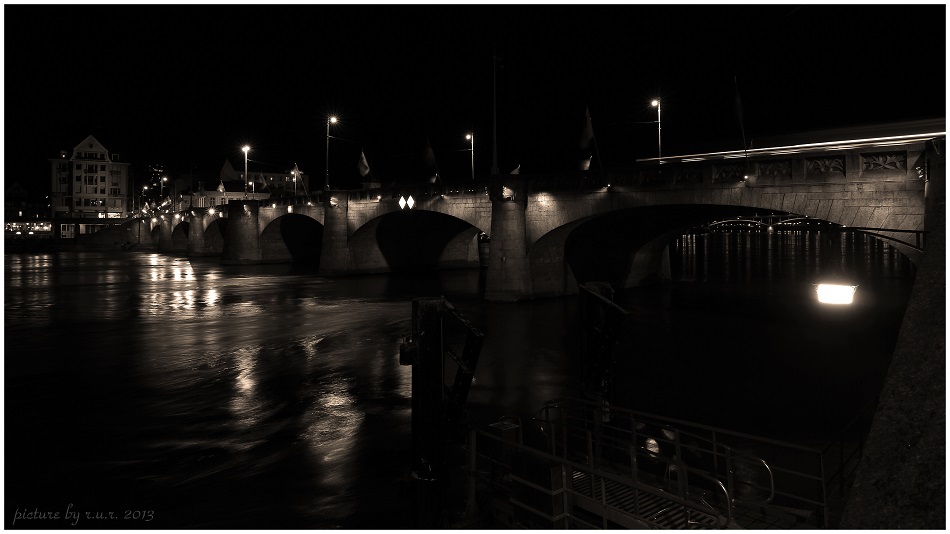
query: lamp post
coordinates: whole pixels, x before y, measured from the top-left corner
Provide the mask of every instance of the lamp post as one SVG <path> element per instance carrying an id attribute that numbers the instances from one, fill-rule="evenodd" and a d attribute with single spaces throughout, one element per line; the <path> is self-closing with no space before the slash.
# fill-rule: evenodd
<path id="1" fill-rule="evenodd" d="M 326 163 L 325 186 L 325 190 L 329 190 L 329 151 L 330 129 L 330 123 L 337 123 L 337 118 L 333 116 L 329 116 L 327 120 L 326 148 Z"/>
<path id="2" fill-rule="evenodd" d="M 247 194 L 248 172 L 248 153 L 250 149 L 249 145 L 242 146 L 242 151 L 244 152 L 245 160 L 244 179 L 245 177 L 245 191 L 244 198 L 246 199 L 248 195 Z"/>
<path id="3" fill-rule="evenodd" d="M 658 136 L 658 159 L 662 159 L 661 128 L 661 102 L 659 98 L 652 100 L 651 105 L 657 108 L 657 114 Z"/>
<path id="4" fill-rule="evenodd" d="M 471 141 L 471 177 L 474 182 L 474 133 L 470 134 L 466 134 L 465 138 Z"/>
<path id="5" fill-rule="evenodd" d="M 164 192 L 164 185 L 166 181 L 167 183 L 167 177 L 163 176 L 160 181 L 160 200 L 164 200 L 164 195 L 163 190 Z"/>

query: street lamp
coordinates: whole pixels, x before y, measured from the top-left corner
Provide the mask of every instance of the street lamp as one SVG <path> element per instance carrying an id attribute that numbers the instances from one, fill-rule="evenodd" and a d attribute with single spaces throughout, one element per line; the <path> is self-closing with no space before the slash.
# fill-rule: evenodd
<path id="1" fill-rule="evenodd" d="M 167 177 L 163 176 L 160 181 L 160 199 L 164 200 L 164 192 L 163 194 L 164 186 L 165 182 L 167 182 Z"/>
<path id="2" fill-rule="evenodd" d="M 248 170 L 248 153 L 250 148 L 247 144 L 241 148 L 244 153 L 245 157 L 245 167 L 244 171 L 245 185 L 245 193 L 244 197 L 246 200 L 247 196 Z"/>
<path id="3" fill-rule="evenodd" d="M 329 151 L 330 129 L 330 123 L 337 123 L 337 118 L 333 116 L 329 116 L 327 120 L 326 148 L 326 165 L 325 186 L 325 190 L 329 190 Z"/>
<path id="4" fill-rule="evenodd" d="M 661 102 L 659 98 L 652 100 L 651 105 L 657 108 L 658 139 L 658 159 L 662 159 L 661 138 Z"/>
<path id="5" fill-rule="evenodd" d="M 474 182 L 474 134 L 466 134 L 465 139 L 471 141 L 471 173 L 472 179 Z"/>

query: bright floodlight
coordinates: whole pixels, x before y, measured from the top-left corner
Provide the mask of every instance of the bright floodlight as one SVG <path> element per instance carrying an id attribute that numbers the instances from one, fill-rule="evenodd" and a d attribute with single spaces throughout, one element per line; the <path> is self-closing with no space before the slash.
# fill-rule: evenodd
<path id="1" fill-rule="evenodd" d="M 651 101 L 651 106 L 653 107 L 657 107 L 659 104 L 659 100 L 657 99 L 655 99 Z"/>
<path id="2" fill-rule="evenodd" d="M 472 139 L 472 135 L 470 134 L 466 134 L 465 138 L 466 140 L 470 140 Z"/>
<path id="3" fill-rule="evenodd" d="M 329 122 L 334 123 L 336 123 L 338 119 L 334 116 L 332 116 L 329 118 Z"/>
<path id="4" fill-rule="evenodd" d="M 857 286 L 847 285 L 825 284 L 817 284 L 816 289 L 819 302 L 827 304 L 851 304 L 853 301 L 853 296 Z"/>
<path id="5" fill-rule="evenodd" d="M 249 152 L 250 148 L 248 145 L 246 145 L 242 147 L 242 151 L 246 153 Z"/>

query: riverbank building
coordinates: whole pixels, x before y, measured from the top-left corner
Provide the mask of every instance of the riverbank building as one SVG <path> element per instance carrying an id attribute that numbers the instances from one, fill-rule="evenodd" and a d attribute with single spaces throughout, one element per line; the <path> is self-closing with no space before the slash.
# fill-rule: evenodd
<path id="1" fill-rule="evenodd" d="M 90 135 L 75 147 L 70 155 L 63 149 L 58 158 L 50 158 L 51 180 L 51 213 L 54 238 L 70 239 L 82 234 L 91 234 L 107 226 L 109 219 L 122 219 L 129 216 L 129 172 L 130 164 L 121 162 L 118 154 L 111 154 L 94 136 Z"/>

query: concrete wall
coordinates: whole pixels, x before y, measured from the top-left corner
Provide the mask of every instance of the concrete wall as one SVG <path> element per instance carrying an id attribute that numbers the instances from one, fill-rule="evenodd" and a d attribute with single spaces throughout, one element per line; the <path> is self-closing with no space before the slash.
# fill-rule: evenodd
<path id="1" fill-rule="evenodd" d="M 929 180 L 927 184 L 927 242 L 889 370 L 840 527 L 844 529 L 946 529 L 946 254 L 945 141 L 941 141 L 926 154 L 929 161 Z"/>

